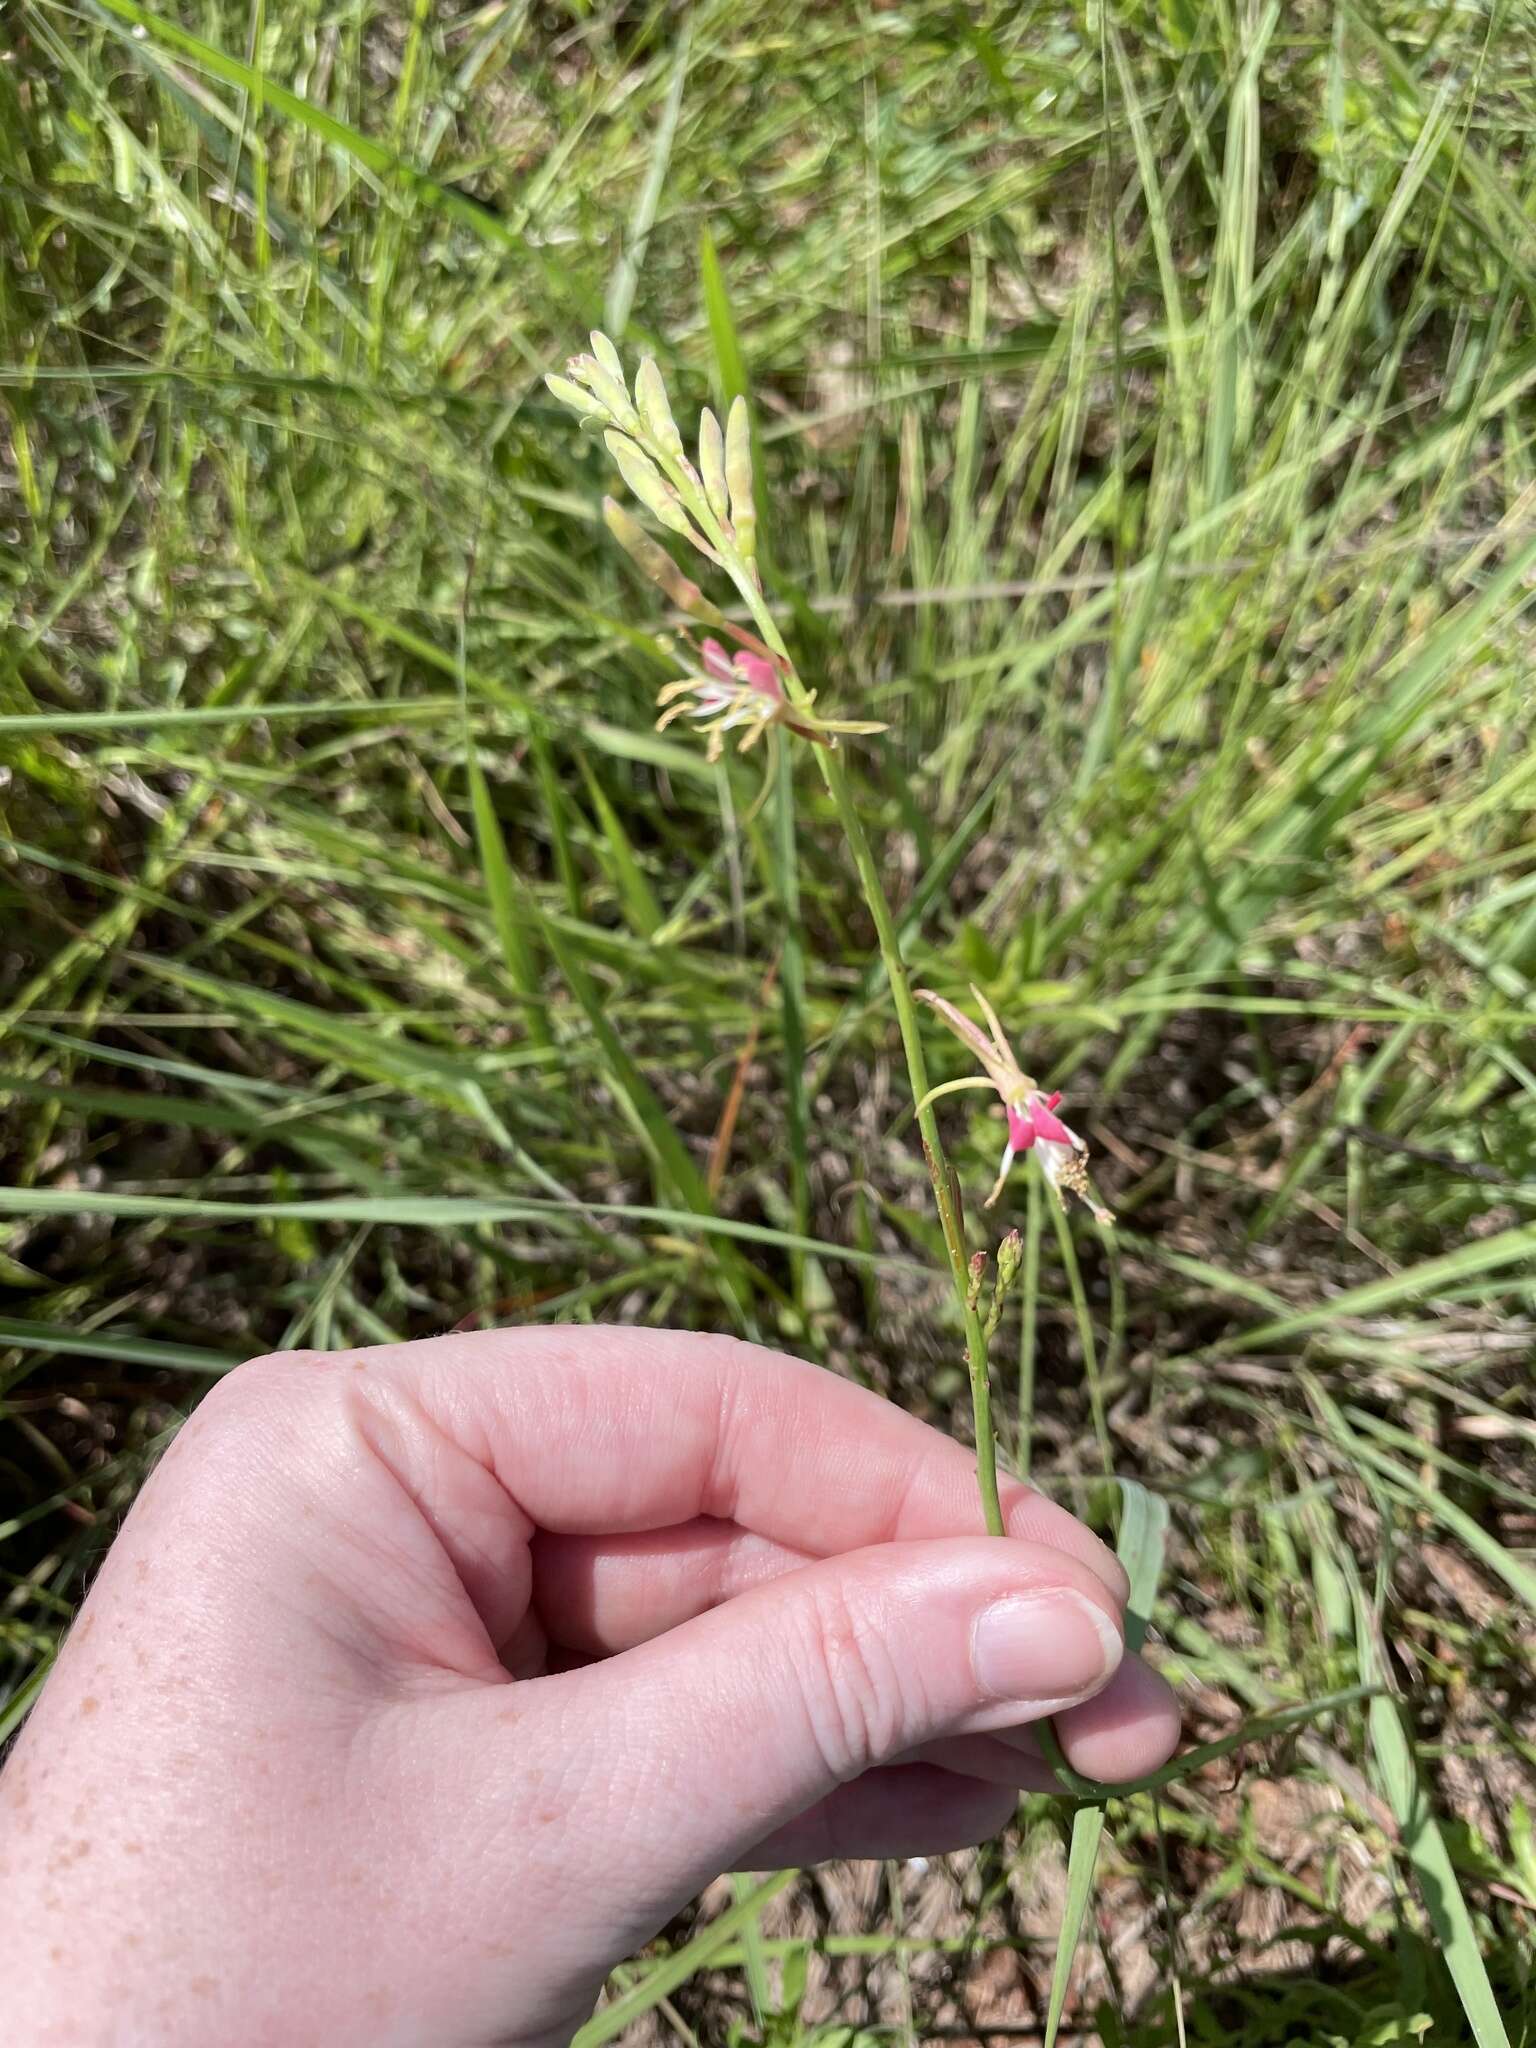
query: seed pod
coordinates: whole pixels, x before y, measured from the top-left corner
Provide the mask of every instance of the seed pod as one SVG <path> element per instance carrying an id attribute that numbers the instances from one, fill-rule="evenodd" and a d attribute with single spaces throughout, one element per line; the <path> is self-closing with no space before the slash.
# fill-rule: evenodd
<path id="1" fill-rule="evenodd" d="M 673 416 L 662 376 L 653 358 L 647 356 L 640 364 L 635 377 L 635 399 L 641 419 L 650 432 L 658 448 L 673 461 L 682 460 L 684 455 L 682 439 Z"/>
<path id="2" fill-rule="evenodd" d="M 749 561 L 755 557 L 755 531 L 756 521 L 748 412 L 745 399 L 738 395 L 732 404 L 728 417 L 725 440 L 725 473 L 729 494 L 731 520 L 740 554 Z"/>
<path id="3" fill-rule="evenodd" d="M 627 436 L 609 430 L 604 436 L 605 442 L 626 484 L 637 499 L 665 526 L 698 545 L 697 537 L 676 495 L 647 456 Z"/>
<path id="4" fill-rule="evenodd" d="M 704 595 L 697 584 L 687 577 L 664 548 L 646 532 L 625 508 L 611 497 L 603 500 L 604 520 L 609 530 L 643 574 L 659 586 L 677 608 L 709 624 L 723 624 L 722 614 Z"/>
<path id="5" fill-rule="evenodd" d="M 729 495 L 725 467 L 725 447 L 723 434 L 717 418 L 710 409 L 706 408 L 701 412 L 698 443 L 699 461 L 704 489 L 711 508 L 723 523 L 729 519 Z"/>

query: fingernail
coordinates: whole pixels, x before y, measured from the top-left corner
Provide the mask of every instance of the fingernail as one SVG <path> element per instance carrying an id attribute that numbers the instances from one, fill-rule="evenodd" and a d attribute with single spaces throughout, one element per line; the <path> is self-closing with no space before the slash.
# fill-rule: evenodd
<path id="1" fill-rule="evenodd" d="M 973 1670 L 979 1686 L 996 1699 L 1027 1701 L 1051 1710 L 1098 1691 L 1117 1667 L 1125 1649 L 1119 1632 L 1103 1609 L 1082 1594 L 1064 1589 L 1045 1594 L 1008 1597 L 981 1611 L 974 1626 L 972 1642 Z"/>

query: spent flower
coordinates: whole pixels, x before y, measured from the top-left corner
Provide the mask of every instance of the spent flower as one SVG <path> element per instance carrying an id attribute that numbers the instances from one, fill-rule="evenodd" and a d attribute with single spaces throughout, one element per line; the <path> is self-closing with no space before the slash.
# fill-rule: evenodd
<path id="1" fill-rule="evenodd" d="M 1076 1195 L 1103 1225 L 1113 1222 L 1110 1212 L 1097 1200 L 1087 1177 L 1085 1141 L 1055 1115 L 1062 1098 L 1059 1092 L 1048 1093 L 1021 1069 L 993 1008 L 984 995 L 973 986 L 971 991 L 988 1024 L 987 1033 L 944 998 L 929 990 L 914 990 L 918 999 L 933 1008 L 980 1062 L 985 1076 L 949 1083 L 931 1091 L 928 1099 L 964 1087 L 991 1087 L 1003 1103 L 1008 1135 L 998 1174 L 984 1207 L 996 1204 L 1017 1154 L 1033 1151 L 1064 1209 L 1069 1207 L 1068 1195 Z"/>

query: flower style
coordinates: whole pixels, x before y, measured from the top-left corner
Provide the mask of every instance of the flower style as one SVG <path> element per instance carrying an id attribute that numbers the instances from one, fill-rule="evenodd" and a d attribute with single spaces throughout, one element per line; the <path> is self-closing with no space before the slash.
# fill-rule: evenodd
<path id="1" fill-rule="evenodd" d="M 971 992 L 988 1023 L 990 1037 L 945 998 L 925 989 L 913 993 L 936 1011 L 983 1065 L 985 1078 L 972 1077 L 933 1089 L 926 1100 L 963 1088 L 990 1087 L 1000 1096 L 1007 1120 L 1007 1140 L 996 1180 L 984 1206 L 992 1208 L 1001 1193 L 1016 1155 L 1034 1150 L 1047 1180 L 1065 1210 L 1069 1193 L 1078 1197 L 1101 1224 L 1111 1224 L 1113 1215 L 1096 1199 L 1087 1177 L 1085 1141 L 1054 1114 L 1062 1098 L 1059 1092 L 1047 1093 L 1021 1069 L 987 997 L 973 986 Z"/>
<path id="2" fill-rule="evenodd" d="M 774 645 L 728 620 L 630 511 L 611 498 L 604 501 L 604 521 L 634 563 L 685 615 L 730 636 L 739 646 L 730 654 L 716 638 L 688 644 L 699 666 L 661 689 L 659 728 L 686 714 L 709 734 L 709 759 L 721 757 L 727 731 L 738 730 L 743 753 L 773 726 L 825 747 L 836 747 L 840 736 L 883 732 L 883 723 L 823 718 L 814 710 L 816 694 L 802 683 L 763 604 L 756 554 L 756 502 L 748 411 L 740 396 L 732 404 L 724 429 L 708 408 L 700 416 L 696 465 L 689 459 L 655 360 L 644 357 L 629 387 L 616 349 L 606 335 L 592 334 L 592 353 L 571 358 L 564 375 L 545 378 L 551 394 L 578 413 L 585 428 L 601 436 L 630 492 L 655 520 L 728 575 L 762 631 Z"/>

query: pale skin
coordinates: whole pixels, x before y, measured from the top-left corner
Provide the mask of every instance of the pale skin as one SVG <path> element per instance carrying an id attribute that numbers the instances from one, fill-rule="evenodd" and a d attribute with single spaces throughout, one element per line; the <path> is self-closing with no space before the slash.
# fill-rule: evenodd
<path id="1" fill-rule="evenodd" d="M 1019 1787 L 1049 1787 L 1029 1726 L 1050 1711 L 1072 1764 L 1100 1780 L 1152 1771 L 1173 1751 L 1178 1716 L 1164 1683 L 1121 1647 L 1124 1576 L 1111 1554 L 1068 1513 L 1013 1481 L 1002 1487 L 1009 1540 L 984 1536 L 969 1454 L 897 1408 L 817 1368 L 727 1339 L 614 1329 L 558 1329 L 451 1338 L 344 1354 L 279 1356 L 239 1368 L 197 1408 L 127 1516 L 0 1782 L 0 1968 L 11 2038 L 32 2048 L 221 2042 L 227 2048 L 557 2048 L 589 2015 L 606 1974 L 723 1869 L 942 1852 L 988 1838 L 1010 1819 Z"/>

